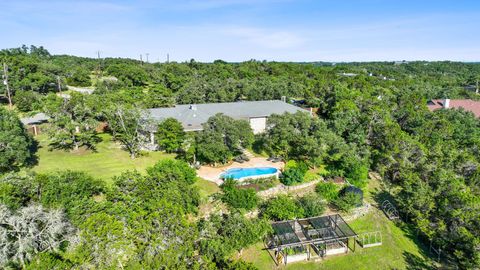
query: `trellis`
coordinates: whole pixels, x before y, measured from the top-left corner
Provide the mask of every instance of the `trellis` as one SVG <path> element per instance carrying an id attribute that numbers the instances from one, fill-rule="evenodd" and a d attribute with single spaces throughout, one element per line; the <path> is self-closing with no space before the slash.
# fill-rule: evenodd
<path id="1" fill-rule="evenodd" d="M 394 205 L 388 200 L 384 200 L 381 205 L 381 209 L 390 220 L 395 220 L 400 219 L 400 217 L 399 213 Z"/>
<path id="2" fill-rule="evenodd" d="M 382 231 L 374 231 L 370 232 L 366 232 L 358 235 L 357 240 L 362 248 L 366 248 L 370 247 L 379 246 L 383 244 L 383 238 L 381 232 Z"/>

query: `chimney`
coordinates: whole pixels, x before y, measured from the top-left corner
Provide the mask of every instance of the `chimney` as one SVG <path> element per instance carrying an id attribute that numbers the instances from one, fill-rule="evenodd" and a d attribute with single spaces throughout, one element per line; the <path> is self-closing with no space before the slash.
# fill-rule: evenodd
<path id="1" fill-rule="evenodd" d="M 443 108 L 449 108 L 450 106 L 449 102 L 450 104 L 450 99 L 445 99 L 443 103 Z"/>
<path id="2" fill-rule="evenodd" d="M 286 96 L 281 96 L 281 101 L 286 102 Z"/>

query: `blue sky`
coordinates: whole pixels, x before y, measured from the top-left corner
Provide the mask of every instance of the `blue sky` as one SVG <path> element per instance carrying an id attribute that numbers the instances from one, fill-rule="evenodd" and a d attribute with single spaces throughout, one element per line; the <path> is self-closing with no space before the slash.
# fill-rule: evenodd
<path id="1" fill-rule="evenodd" d="M 193 58 L 199 61 L 212 61 L 219 58 L 228 61 L 242 61 L 251 59 L 285 61 L 336 61 L 409 60 L 445 60 L 480 61 L 480 1 L 380 0 L 346 0 L 340 1 L 328 0 L 198 0 L 173 1 L 156 0 L 124 1 L 90 0 L 67 1 L 17 0 L 0 0 L 0 48 L 18 47 L 23 44 L 42 45 L 54 54 L 71 54 L 90 57 L 96 57 L 96 51 L 101 51 L 102 56 L 139 58 L 139 54 L 149 53 L 150 61 L 164 61 L 168 52 L 171 60 L 184 61 Z"/>

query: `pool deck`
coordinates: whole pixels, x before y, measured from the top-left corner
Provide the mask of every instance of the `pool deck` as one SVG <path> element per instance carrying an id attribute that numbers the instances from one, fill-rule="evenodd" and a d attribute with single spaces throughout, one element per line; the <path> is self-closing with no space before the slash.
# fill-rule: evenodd
<path id="1" fill-rule="evenodd" d="M 234 162 L 231 164 L 221 167 L 201 166 L 197 171 L 197 175 L 202 178 L 206 180 L 211 181 L 219 185 L 223 184 L 223 180 L 219 178 L 221 173 L 229 169 L 234 168 L 241 168 L 264 167 L 273 167 L 280 170 L 285 166 L 284 162 L 276 162 L 276 163 L 269 161 L 265 158 L 261 157 L 250 158 L 250 161 L 242 163 Z"/>

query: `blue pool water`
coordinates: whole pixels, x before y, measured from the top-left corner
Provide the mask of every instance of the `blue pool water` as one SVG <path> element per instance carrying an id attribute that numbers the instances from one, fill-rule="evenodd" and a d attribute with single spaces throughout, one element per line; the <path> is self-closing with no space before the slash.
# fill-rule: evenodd
<path id="1" fill-rule="evenodd" d="M 255 177 L 257 176 L 275 174 L 277 171 L 277 169 L 272 167 L 257 167 L 255 168 L 232 168 L 221 174 L 221 178 L 225 179 L 230 178 L 236 179 L 237 180 L 243 178 Z"/>

